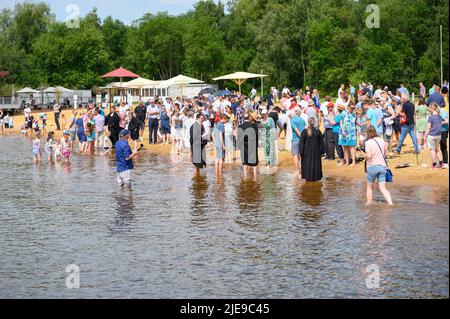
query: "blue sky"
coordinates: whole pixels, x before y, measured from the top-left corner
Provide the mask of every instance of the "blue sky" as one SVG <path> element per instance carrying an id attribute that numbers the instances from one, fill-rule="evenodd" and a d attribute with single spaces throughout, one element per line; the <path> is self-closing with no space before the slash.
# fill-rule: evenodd
<path id="1" fill-rule="evenodd" d="M 75 4 L 79 7 L 81 16 L 83 16 L 94 7 L 98 8 L 98 13 L 101 18 L 104 18 L 109 15 L 122 21 L 128 24 L 133 21 L 141 17 L 148 12 L 155 13 L 159 11 L 167 11 L 171 14 L 178 14 L 183 13 L 191 9 L 198 0 L 42 0 L 51 6 L 52 11 L 56 16 L 58 20 L 65 21 L 68 15 L 66 12 L 66 7 L 71 4 Z M 15 0 L 0 0 L 0 9 L 7 7 L 13 8 L 16 3 L 25 1 Z M 40 2 L 35 0 L 27 2 Z"/>

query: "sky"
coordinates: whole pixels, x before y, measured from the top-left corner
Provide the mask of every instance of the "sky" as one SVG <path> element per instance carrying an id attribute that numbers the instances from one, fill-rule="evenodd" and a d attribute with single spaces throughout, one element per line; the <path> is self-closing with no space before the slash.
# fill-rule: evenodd
<path id="1" fill-rule="evenodd" d="M 41 0 L 50 6 L 57 19 L 64 22 L 70 14 L 66 12 L 66 8 L 70 5 L 77 5 L 81 16 L 84 16 L 87 12 L 91 11 L 95 6 L 100 17 L 104 18 L 109 15 L 116 19 L 118 19 L 127 24 L 142 17 L 147 12 L 155 13 L 161 11 L 166 11 L 174 15 L 186 12 L 199 0 Z M 16 3 L 25 2 L 22 0 L 0 0 L 0 10 L 6 7 L 13 8 Z M 35 0 L 27 2 L 41 2 Z"/>

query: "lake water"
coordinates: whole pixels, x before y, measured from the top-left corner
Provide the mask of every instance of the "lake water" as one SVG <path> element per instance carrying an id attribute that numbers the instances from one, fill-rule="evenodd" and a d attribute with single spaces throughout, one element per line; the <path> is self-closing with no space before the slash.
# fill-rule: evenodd
<path id="1" fill-rule="evenodd" d="M 72 157 L 72 165 L 42 163 L 39 167 L 32 164 L 31 140 L 16 137 L 0 137 L 0 298 L 330 298 L 424 298 L 449 298 L 449 194 L 432 187 L 410 187 L 390 185 L 396 205 L 392 209 L 381 203 L 369 208 L 365 208 L 365 181 L 354 181 L 343 178 L 328 178 L 319 183 L 302 184 L 287 170 L 279 170 L 276 174 L 259 176 L 257 180 L 243 180 L 239 166 L 226 170 L 223 180 L 216 181 L 213 166 L 206 169 L 201 177 L 194 177 L 194 168 L 187 163 L 173 164 L 168 156 L 146 154 L 135 162 L 132 191 L 123 191 L 116 186 L 113 157 Z M 80 268 L 80 289 L 66 289 L 66 266 L 74 263 Z M 368 265 L 380 270 L 379 288 L 369 289 L 366 284 Z"/>

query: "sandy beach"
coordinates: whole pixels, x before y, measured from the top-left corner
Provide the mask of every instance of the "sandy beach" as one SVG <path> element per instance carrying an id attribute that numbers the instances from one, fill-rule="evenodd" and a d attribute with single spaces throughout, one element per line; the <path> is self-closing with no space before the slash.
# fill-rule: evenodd
<path id="1" fill-rule="evenodd" d="M 394 158 L 388 161 L 390 167 L 394 175 L 394 183 L 401 185 L 424 185 L 438 187 L 439 189 L 448 191 L 449 187 L 449 171 L 442 169 L 435 170 L 431 168 L 431 158 L 428 150 L 422 151 L 420 155 L 416 156 L 413 152 L 412 143 L 409 137 L 407 137 L 401 155 L 394 154 Z M 361 179 L 365 178 L 364 166 L 363 162 L 356 165 L 356 167 L 339 167 L 335 161 L 323 161 L 323 170 L 325 176 Z M 172 151 L 172 145 L 148 145 L 148 128 L 146 128 L 144 135 L 144 152 L 151 154 L 163 154 L 170 155 Z M 279 168 L 284 169 L 293 169 L 294 166 L 291 154 L 286 151 L 280 151 L 278 155 Z M 47 113 L 48 118 L 47 123 L 47 133 L 55 129 L 53 111 L 34 111 L 35 116 L 40 113 Z M 18 114 L 14 116 L 14 128 L 10 134 L 20 134 L 20 126 L 24 123 L 24 118 L 23 114 Z M 68 125 L 72 110 L 63 110 L 61 114 L 64 114 Z M 409 164 L 410 167 L 399 169 L 394 168 L 401 164 Z M 232 166 L 240 165 L 238 162 L 224 165 L 226 169 Z M 62 131 L 55 131 L 57 139 L 61 136 Z M 281 143 L 283 145 L 285 141 L 282 134 Z M 264 160 L 262 153 L 260 153 L 260 161 Z M 214 156 L 212 150 L 207 156 Z M 237 151 L 236 156 L 239 160 L 239 152 Z M 43 140 L 46 137 L 42 136 Z"/>

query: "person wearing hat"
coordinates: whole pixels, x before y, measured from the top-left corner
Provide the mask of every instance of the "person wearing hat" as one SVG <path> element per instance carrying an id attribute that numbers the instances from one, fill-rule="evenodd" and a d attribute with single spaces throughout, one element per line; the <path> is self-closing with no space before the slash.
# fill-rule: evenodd
<path id="1" fill-rule="evenodd" d="M 132 158 L 138 154 L 137 151 L 133 152 L 132 151 L 128 143 L 130 137 L 130 133 L 127 129 L 122 129 L 119 134 L 120 139 L 116 142 L 115 147 L 116 152 L 117 176 L 117 181 L 120 186 L 131 186 L 131 170 L 133 169 L 133 165 Z"/>
<path id="2" fill-rule="evenodd" d="M 328 160 L 334 160 L 335 158 L 334 147 L 334 140 L 333 125 L 331 124 L 329 115 L 333 112 L 334 106 L 335 105 L 331 102 L 327 102 L 324 109 L 322 106 L 321 114 L 322 112 L 323 122 L 323 126 L 325 130 L 324 134 L 325 148 L 325 159 Z"/>

